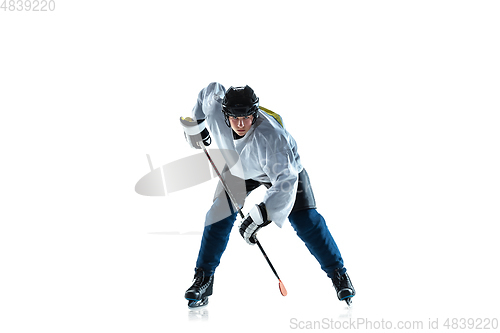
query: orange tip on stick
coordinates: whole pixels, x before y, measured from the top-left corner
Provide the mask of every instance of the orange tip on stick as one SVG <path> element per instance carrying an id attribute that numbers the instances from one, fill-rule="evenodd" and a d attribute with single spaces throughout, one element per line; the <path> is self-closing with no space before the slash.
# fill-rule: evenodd
<path id="1" fill-rule="evenodd" d="M 283 296 L 287 296 L 287 291 L 284 285 L 280 279 L 279 281 L 279 287 L 280 291 Z"/>

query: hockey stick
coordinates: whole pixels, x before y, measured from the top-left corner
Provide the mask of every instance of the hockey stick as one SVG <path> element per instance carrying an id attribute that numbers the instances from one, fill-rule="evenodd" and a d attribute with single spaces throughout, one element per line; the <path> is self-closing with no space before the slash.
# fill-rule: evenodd
<path id="1" fill-rule="evenodd" d="M 234 206 L 237 210 L 241 218 L 244 219 L 245 217 L 238 204 L 218 170 L 212 159 L 208 153 L 205 146 L 201 140 L 198 144 L 203 150 L 213 168 L 221 182 L 222 185 L 229 197 Z M 282 295 L 285 296 L 287 295 L 287 291 L 284 285 L 280 279 L 276 271 L 271 262 L 260 243 L 255 235 L 254 237 L 255 241 L 270 267 L 275 275 L 279 281 L 279 288 Z"/>

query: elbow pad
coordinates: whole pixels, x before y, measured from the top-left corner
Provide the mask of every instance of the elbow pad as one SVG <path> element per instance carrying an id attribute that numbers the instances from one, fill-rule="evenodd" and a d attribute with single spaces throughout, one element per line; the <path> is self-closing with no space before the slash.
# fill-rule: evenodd
<path id="1" fill-rule="evenodd" d="M 209 146 L 211 143 L 211 138 L 208 129 L 206 128 L 205 119 L 195 121 L 189 117 L 181 117 L 180 120 L 182 126 L 184 130 L 184 134 L 187 141 L 192 148 L 201 149 L 197 143 L 203 140 L 204 146 Z"/>

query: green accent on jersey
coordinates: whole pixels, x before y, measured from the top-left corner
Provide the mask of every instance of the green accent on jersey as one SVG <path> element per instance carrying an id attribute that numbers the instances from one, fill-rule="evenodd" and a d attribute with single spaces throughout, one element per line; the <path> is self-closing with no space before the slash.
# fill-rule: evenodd
<path id="1" fill-rule="evenodd" d="M 266 113 L 270 116 L 271 116 L 283 127 L 284 127 L 283 124 L 282 119 L 280 115 L 268 109 L 261 106 L 259 106 L 259 110 L 260 109 Z"/>

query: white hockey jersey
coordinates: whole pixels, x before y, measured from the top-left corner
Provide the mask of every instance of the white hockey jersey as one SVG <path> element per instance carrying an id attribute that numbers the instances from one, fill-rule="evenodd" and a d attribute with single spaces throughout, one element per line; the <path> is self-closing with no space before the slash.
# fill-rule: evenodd
<path id="1" fill-rule="evenodd" d="M 273 184 L 267 191 L 262 201 L 267 206 L 268 218 L 281 228 L 294 206 L 298 182 L 298 174 L 302 171 L 302 167 L 295 140 L 285 129 L 281 117 L 271 111 L 261 107 L 259 111 L 259 116 L 257 120 L 243 138 L 234 140 L 232 129 L 226 125 L 221 103 L 224 97 L 225 89 L 221 84 L 215 82 L 200 91 L 197 102 L 193 110 L 192 116 L 196 119 L 205 119 L 212 138 L 225 157 L 228 166 L 232 166 L 230 170 L 233 175 L 243 179 L 251 179 L 261 182 Z M 238 152 L 236 154 L 224 154 L 226 150 Z M 239 157 L 238 161 L 234 161 L 234 155 Z"/>

